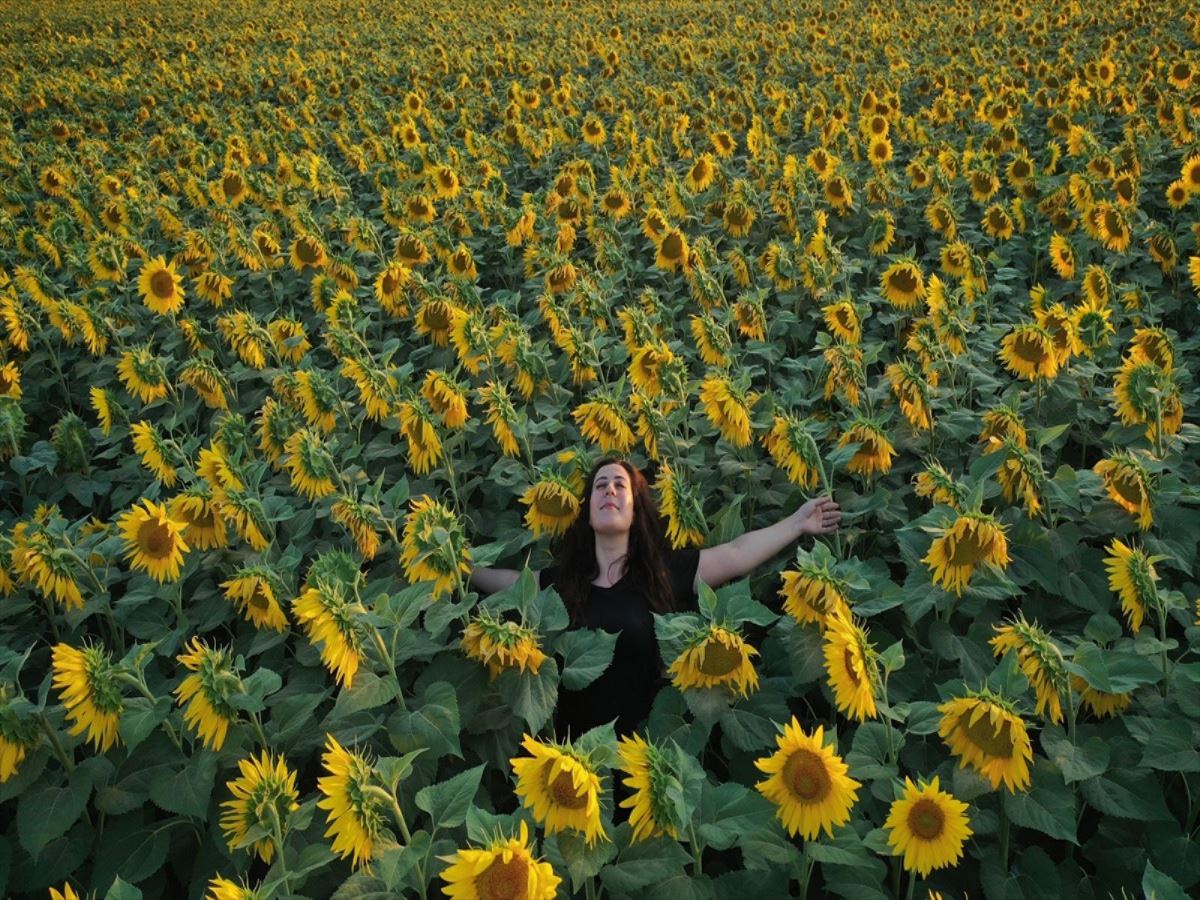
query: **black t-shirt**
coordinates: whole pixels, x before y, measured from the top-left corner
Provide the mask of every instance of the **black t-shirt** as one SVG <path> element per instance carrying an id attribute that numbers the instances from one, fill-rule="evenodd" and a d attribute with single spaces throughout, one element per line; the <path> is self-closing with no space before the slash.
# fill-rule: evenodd
<path id="1" fill-rule="evenodd" d="M 580 621 L 573 626 L 619 632 L 611 665 L 592 683 L 578 692 L 560 687 L 555 722 L 558 739 L 577 738 L 589 729 L 616 719 L 615 731 L 620 735 L 631 734 L 647 717 L 654 698 L 663 681 L 663 666 L 655 637 L 652 613 L 645 593 L 635 577 L 627 573 L 608 589 L 591 584 L 588 598 L 580 610 Z M 699 559 L 699 549 L 687 548 L 668 552 L 667 569 L 676 611 L 696 611 L 697 602 L 693 586 Z M 540 588 L 554 585 L 560 591 L 558 566 L 538 572 Z"/>

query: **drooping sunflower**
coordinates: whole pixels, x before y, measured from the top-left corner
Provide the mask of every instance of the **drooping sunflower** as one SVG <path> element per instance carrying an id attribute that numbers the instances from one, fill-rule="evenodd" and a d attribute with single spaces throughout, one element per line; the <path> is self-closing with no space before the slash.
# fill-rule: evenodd
<path id="1" fill-rule="evenodd" d="M 1074 250 L 1069 240 L 1061 234 L 1056 232 L 1051 236 L 1049 254 L 1051 263 L 1057 274 L 1064 280 L 1071 280 L 1075 277 L 1076 267 L 1076 259 Z"/>
<path id="2" fill-rule="evenodd" d="M 185 555 L 190 549 L 182 536 L 187 524 L 174 518 L 169 514 L 165 504 L 158 504 L 146 499 L 141 506 L 135 506 L 120 516 L 118 524 L 125 542 L 125 554 L 134 569 L 144 571 L 158 582 L 174 581 L 179 578 Z"/>
<path id="3" fill-rule="evenodd" d="M 880 290 L 884 298 L 899 309 L 913 309 L 925 295 L 926 290 L 923 274 L 915 262 L 908 259 L 899 259 L 890 264 L 881 276 Z"/>
<path id="4" fill-rule="evenodd" d="M 211 648 L 200 639 L 193 637 L 182 654 L 177 656 L 177 661 L 191 672 L 173 691 L 180 706 L 185 708 L 183 717 L 186 725 L 198 734 L 205 747 L 218 752 L 222 749 L 230 725 L 236 723 L 238 716 L 237 709 L 229 703 L 230 697 L 241 690 L 240 680 L 233 666 L 232 653 L 227 649 Z"/>
<path id="5" fill-rule="evenodd" d="M 1073 674 L 1070 679 L 1071 690 L 1079 695 L 1081 704 L 1088 707 L 1096 718 L 1113 717 L 1121 713 L 1132 704 L 1132 695 L 1126 692 L 1112 693 L 1094 689 L 1085 679 Z"/>
<path id="6" fill-rule="evenodd" d="M 1036 701 L 1035 715 L 1045 715 L 1052 723 L 1059 724 L 1063 721 L 1062 698 L 1067 692 L 1067 675 L 1061 651 L 1048 633 L 1035 622 L 1029 624 L 1020 613 L 1017 618 L 1002 626 L 994 626 L 997 633 L 990 641 L 994 654 L 998 657 L 1009 651 L 1016 652 L 1019 667 L 1034 690 Z"/>
<path id="7" fill-rule="evenodd" d="M 1118 415 L 1122 423 L 1127 425 L 1146 424 L 1146 435 L 1149 440 L 1154 440 L 1160 424 L 1164 434 L 1176 434 L 1182 424 L 1183 409 L 1178 386 L 1172 373 L 1151 362 L 1127 358 L 1114 378 L 1113 393 Z"/>
<path id="8" fill-rule="evenodd" d="M 707 529 L 700 498 L 695 489 L 664 461 L 660 467 L 654 486 L 659 495 L 659 510 L 666 523 L 667 535 L 674 549 L 689 546 L 698 547 L 703 543 Z"/>
<path id="9" fill-rule="evenodd" d="M 375 517 L 371 509 L 352 496 L 342 495 L 332 505 L 330 509 L 331 518 L 346 529 L 354 540 L 360 555 L 367 561 L 373 560 L 379 549 L 379 535 L 376 530 Z"/>
<path id="10" fill-rule="evenodd" d="M 214 876 L 209 883 L 205 900 L 267 900 L 266 896 L 257 888 L 252 889 L 247 884 L 234 882 L 219 876 Z"/>
<path id="11" fill-rule="evenodd" d="M 718 166 L 710 153 L 704 153 L 697 157 L 685 176 L 684 184 L 691 193 L 700 193 L 707 189 L 714 181 L 718 172 Z"/>
<path id="12" fill-rule="evenodd" d="M 1109 588 L 1119 594 L 1122 610 L 1134 635 L 1140 630 L 1147 610 L 1157 608 L 1157 575 L 1153 565 L 1165 557 L 1147 555 L 1142 548 L 1128 545 L 1115 537 L 1107 548 L 1109 554 L 1105 559 Z"/>
<path id="13" fill-rule="evenodd" d="M 1055 348 L 1052 335 L 1043 327 L 1034 323 L 1022 323 L 1014 326 L 1010 332 L 1002 339 L 999 357 L 1013 375 L 1031 381 L 1041 378 L 1053 378 L 1059 371 L 1059 356 Z"/>
<path id="14" fill-rule="evenodd" d="M 285 451 L 288 455 L 286 465 L 290 473 L 293 488 L 310 500 L 315 500 L 333 493 L 336 488 L 334 481 L 338 476 L 338 470 L 321 436 L 310 428 L 294 432 L 285 445 Z"/>
<path id="15" fill-rule="evenodd" d="M 985 412 L 983 418 L 983 427 L 979 439 L 980 443 L 990 446 L 1002 445 L 1010 438 L 1018 446 L 1024 449 L 1028 446 L 1026 429 L 1016 410 L 1009 406 L 999 406 Z"/>
<path id="16" fill-rule="evenodd" d="M 139 277 L 138 288 L 146 307 L 161 315 L 168 315 L 176 312 L 183 306 L 184 300 L 182 277 L 175 269 L 174 262 L 168 264 L 162 255 L 144 263 Z"/>
<path id="17" fill-rule="evenodd" d="M 667 229 L 656 242 L 655 266 L 670 272 L 682 268 L 685 272 L 688 268 L 689 248 L 687 240 L 683 233 L 677 228 L 672 227 Z"/>
<path id="18" fill-rule="evenodd" d="M 915 431 L 928 430 L 933 427 L 933 420 L 930 410 L 932 388 L 911 361 L 906 360 L 889 364 L 884 370 L 902 412 Z"/>
<path id="19" fill-rule="evenodd" d="M 925 469 L 914 478 L 914 492 L 919 496 L 931 499 L 934 503 L 947 505 L 958 511 L 967 498 L 965 489 L 955 481 L 952 475 L 939 463 L 935 461 L 927 464 Z"/>
<path id="20" fill-rule="evenodd" d="M 522 820 L 516 837 L 495 837 L 486 849 L 458 849 L 453 856 L 438 857 L 448 864 L 439 875 L 446 883 L 442 892 L 453 900 L 554 900 L 561 880 L 549 863 L 535 859 L 531 852 L 527 823 Z"/>
<path id="21" fill-rule="evenodd" d="M 326 749 L 322 756 L 322 763 L 326 774 L 318 779 L 317 788 L 324 797 L 316 803 L 318 807 L 327 811 L 327 829 L 323 836 L 333 838 L 332 849 L 341 858 L 352 857 L 352 866 L 358 869 L 369 863 L 375 845 L 383 833 L 385 800 L 371 791 L 373 772 L 372 766 L 363 755 L 344 749 L 332 735 L 327 733 Z"/>
<path id="22" fill-rule="evenodd" d="M 756 767 L 770 777 L 756 784 L 756 789 L 777 807 L 776 815 L 791 836 L 799 834 L 806 840 L 816 839 L 822 830 L 832 838 L 834 829 L 848 822 L 861 784 L 848 776 L 848 768 L 832 746 L 826 746 L 823 726 L 818 726 L 812 734 L 805 733 L 794 716 L 776 738 L 778 749 L 773 755 L 754 760 Z"/>
<path id="23" fill-rule="evenodd" d="M 1149 474 L 1141 463 L 1133 454 L 1126 451 L 1115 451 L 1095 464 L 1093 471 L 1103 479 L 1109 498 L 1136 518 L 1139 528 L 1144 531 L 1153 523 L 1152 492 Z"/>
<path id="24" fill-rule="evenodd" d="M 8 692 L 0 690 L 0 784 L 4 784 L 17 773 L 27 754 L 37 748 L 41 739 L 41 728 L 36 718 L 28 714 L 29 706 L 23 697 L 12 698 Z"/>
<path id="25" fill-rule="evenodd" d="M 462 427 L 469 418 L 465 388 L 441 370 L 432 369 L 427 372 L 421 388 L 421 394 L 429 403 L 432 410 L 448 428 L 457 429 Z"/>
<path id="26" fill-rule="evenodd" d="M 515 457 L 520 455 L 521 447 L 517 434 L 519 427 L 518 416 L 504 381 L 490 381 L 477 389 L 479 397 L 485 408 L 485 421 L 492 427 L 493 435 L 503 455 Z M 632 443 L 632 434 L 630 433 L 630 446 Z"/>
<path id="27" fill-rule="evenodd" d="M 693 315 L 690 319 L 690 329 L 702 361 L 711 366 L 724 367 L 730 364 L 729 352 L 732 346 L 728 332 L 709 315 L 697 316 Z"/>
<path id="28" fill-rule="evenodd" d="M 41 594 L 48 599 L 52 598 L 70 610 L 84 608 L 84 599 L 76 579 L 77 565 L 69 548 L 61 546 L 44 529 L 38 528 L 15 542 L 10 558 L 14 572 L 24 581 L 34 583 Z"/>
<path id="29" fill-rule="evenodd" d="M 490 679 L 494 680 L 503 672 L 510 669 L 536 674 L 548 657 L 542 652 L 537 632 L 514 621 L 499 621 L 484 609 L 474 615 L 464 630 L 460 645 L 467 657 L 476 660 L 487 667 Z"/>
<path id="30" fill-rule="evenodd" d="M 884 827 L 888 834 L 888 841 L 894 854 L 903 856 L 903 868 L 926 878 L 933 870 L 955 865 L 961 857 L 963 845 L 972 834 L 967 814 L 968 805 L 941 789 L 936 775 L 929 784 L 922 780 L 915 784 L 906 776 L 903 796 L 892 803 Z"/>
<path id="31" fill-rule="evenodd" d="M 525 518 L 526 524 L 533 532 L 535 537 L 540 537 L 544 534 L 555 536 L 564 533 L 578 515 L 580 507 L 579 499 L 565 481 L 551 474 L 532 485 L 522 495 L 521 500 L 528 508 Z"/>
<path id="32" fill-rule="evenodd" d="M 884 429 L 874 422 L 857 417 L 849 428 L 842 434 L 838 441 L 839 447 L 855 443 L 859 444 L 859 448 L 847 463 L 847 469 L 853 473 L 871 477 L 876 474 L 885 474 L 890 471 L 895 450 Z"/>
<path id="33" fill-rule="evenodd" d="M 823 653 L 828 680 L 833 692 L 836 706 L 842 713 L 860 722 L 877 715 L 875 695 L 878 678 L 876 671 L 875 653 L 865 629 L 849 617 L 833 615 L 826 618 Z"/>
<path id="34" fill-rule="evenodd" d="M 1035 518 L 1043 508 L 1038 488 L 1045 478 L 1039 455 L 1020 448 L 1011 439 L 1002 446 L 1006 457 L 995 475 L 1001 486 L 1005 500 L 1009 503 L 1022 502 L 1028 518 Z"/>
<path id="35" fill-rule="evenodd" d="M 421 475 L 427 474 L 442 458 L 442 444 L 432 419 L 432 414 L 422 401 L 407 401 L 399 404 L 398 415 L 401 433 L 405 436 L 409 464 L 415 474 Z"/>
<path id="36" fill-rule="evenodd" d="M 757 398 L 756 394 L 749 394 L 741 390 L 725 374 L 709 375 L 700 385 L 699 397 L 704 406 L 706 414 L 712 424 L 730 444 L 738 448 L 748 446 L 752 440 L 750 410 Z"/>
<path id="37" fill-rule="evenodd" d="M 154 425 L 148 421 L 142 420 L 132 425 L 130 430 L 134 449 L 140 456 L 142 464 L 167 487 L 173 487 L 177 480 L 175 467 L 168 461 L 169 449 Z"/>
<path id="38" fill-rule="evenodd" d="M 848 299 L 843 299 L 827 305 L 822 308 L 823 318 L 827 328 L 838 340 L 848 344 L 858 344 L 861 340 L 862 329 L 860 316 L 857 309 L 852 301 Z"/>
<path id="39" fill-rule="evenodd" d="M 1174 367 L 1175 351 L 1173 342 L 1169 334 L 1161 328 L 1153 327 L 1140 327 L 1135 332 L 1127 348 L 1128 358 L 1136 362 L 1150 362 L 1166 372 L 1171 372 Z"/>
<path id="40" fill-rule="evenodd" d="M 267 628 L 283 632 L 288 626 L 288 620 L 278 599 L 280 592 L 277 576 L 264 567 L 245 567 L 237 571 L 234 577 L 221 583 L 221 587 L 227 599 L 237 607 L 240 614 L 258 628 Z"/>
<path id="41" fill-rule="evenodd" d="M 582 833 L 587 845 L 591 846 L 599 839 L 607 840 L 600 817 L 601 778 L 590 762 L 570 746 L 540 741 L 527 734 L 523 737 L 522 746 L 529 755 L 510 759 L 517 781 L 515 792 L 525 807 L 530 810 L 549 835 L 570 829 Z"/>
<path id="42" fill-rule="evenodd" d="M 688 646 L 669 666 L 668 673 L 672 678 L 672 684 L 679 689 L 724 687 L 745 697 L 758 688 L 758 675 L 750 658 L 758 655 L 758 651 L 744 640 L 738 632 L 711 624 L 707 630 L 698 630 L 689 641 Z"/>
<path id="43" fill-rule="evenodd" d="M 91 742 L 97 751 L 103 753 L 120 741 L 118 727 L 124 707 L 117 676 L 117 671 L 106 651 L 94 646 L 78 649 L 64 643 L 57 643 L 52 650 L 52 683 L 59 692 L 68 720 L 72 722 L 71 735 L 87 734 L 86 739 Z"/>
<path id="44" fill-rule="evenodd" d="M 1025 723 L 1009 703 L 987 690 L 952 699 L 938 707 L 942 715 L 938 732 L 954 755 L 960 759 L 960 767 L 965 768 L 969 765 L 990 781 L 994 790 L 1003 783 L 1011 792 L 1027 790 L 1031 783 L 1029 764 L 1032 760 L 1032 749 Z"/>
<path id="45" fill-rule="evenodd" d="M 668 793 L 672 779 L 678 779 L 669 755 L 653 743 L 649 743 L 637 734 L 620 738 L 618 749 L 620 760 L 619 767 L 629 776 L 622 781 L 633 793 L 621 802 L 620 807 L 630 809 L 629 821 L 633 830 L 631 839 L 633 843 L 664 835 L 674 839 L 678 839 L 679 825 L 673 804 Z"/>
<path id="46" fill-rule="evenodd" d="M 240 775 L 225 783 L 233 798 L 222 802 L 223 813 L 219 822 L 230 850 L 245 849 L 269 864 L 278 848 L 277 843 L 287 833 L 289 814 L 299 809 L 295 772 L 289 769 L 283 754 L 276 756 L 264 748 L 259 758 L 252 757 L 238 761 Z M 249 837 L 251 831 L 268 835 L 255 840 Z"/>
<path id="47" fill-rule="evenodd" d="M 470 572 L 470 552 L 467 548 L 462 526 L 454 512 L 432 497 L 422 496 L 411 500 L 411 509 L 406 517 L 401 544 L 400 560 L 408 582 L 433 581 L 432 594 L 435 599 L 449 594 Z"/>
<path id="48" fill-rule="evenodd" d="M 169 387 L 162 360 L 152 355 L 148 348 L 125 351 L 117 365 L 118 377 L 128 393 L 136 397 L 144 404 L 148 404 L 167 396 Z"/>
<path id="49" fill-rule="evenodd" d="M 992 517 L 981 512 L 960 512 L 954 523 L 943 529 L 922 561 L 930 567 L 934 583 L 960 596 L 968 585 L 977 565 L 983 564 L 1003 568 L 1009 564 L 1008 546 L 1003 526 Z"/>
<path id="50" fill-rule="evenodd" d="M 820 463 L 815 442 L 807 433 L 802 423 L 789 414 L 776 414 L 772 427 L 762 440 L 777 467 L 786 472 L 788 480 L 806 490 L 811 490 L 816 484 L 819 475 Z"/>
<path id="51" fill-rule="evenodd" d="M 596 393 L 591 399 L 580 404 L 572 412 L 572 417 L 579 426 L 581 434 L 588 440 L 598 444 L 604 453 L 627 453 L 632 447 L 636 439 L 619 404 L 610 397 Z"/>
<path id="52" fill-rule="evenodd" d="M 290 259 L 292 267 L 298 272 L 302 272 L 307 268 L 319 270 L 324 268 L 328 261 L 328 256 L 324 244 L 315 236 L 303 233 L 294 239 L 290 248 Z"/>
<path id="53" fill-rule="evenodd" d="M 803 551 L 798 551 L 798 569 L 783 571 L 779 595 L 784 599 L 783 610 L 801 624 L 816 624 L 823 629 L 835 618 L 849 619 L 850 609 L 848 597 L 849 585 L 833 572 L 827 560 L 821 560 Z"/>

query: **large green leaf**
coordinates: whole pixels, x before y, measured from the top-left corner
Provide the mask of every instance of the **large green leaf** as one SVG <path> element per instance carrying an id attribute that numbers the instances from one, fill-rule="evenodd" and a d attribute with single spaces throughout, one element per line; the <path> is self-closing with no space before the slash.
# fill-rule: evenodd
<path id="1" fill-rule="evenodd" d="M 565 659 L 561 677 L 562 685 L 570 690 L 580 690 L 592 683 L 610 666 L 619 634 L 602 630 L 577 629 L 564 632 L 556 641 L 556 650 Z"/>

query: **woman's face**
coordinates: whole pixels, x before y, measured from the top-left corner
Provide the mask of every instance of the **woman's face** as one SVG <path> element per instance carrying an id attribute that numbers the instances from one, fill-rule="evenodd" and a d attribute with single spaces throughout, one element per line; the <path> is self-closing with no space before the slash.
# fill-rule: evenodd
<path id="1" fill-rule="evenodd" d="M 632 526 L 633 516 L 633 494 L 629 476 L 624 467 L 619 464 L 613 463 L 604 466 L 597 472 L 593 484 L 590 499 L 589 522 L 595 532 L 608 534 L 628 532 Z"/>

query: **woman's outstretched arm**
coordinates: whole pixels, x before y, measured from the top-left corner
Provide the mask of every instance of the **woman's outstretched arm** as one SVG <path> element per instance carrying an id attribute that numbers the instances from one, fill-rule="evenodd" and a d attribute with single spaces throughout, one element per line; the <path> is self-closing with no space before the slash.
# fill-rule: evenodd
<path id="1" fill-rule="evenodd" d="M 807 502 L 790 515 L 770 526 L 743 534 L 729 542 L 701 550 L 694 589 L 698 590 L 701 581 L 714 588 L 746 574 L 804 535 L 826 534 L 836 531 L 842 515 L 838 504 L 830 497 L 818 497 Z"/>
<path id="2" fill-rule="evenodd" d="M 515 584 L 520 574 L 518 570 L 481 567 L 473 568 L 469 577 L 469 581 L 481 594 L 488 595 L 505 589 Z"/>

